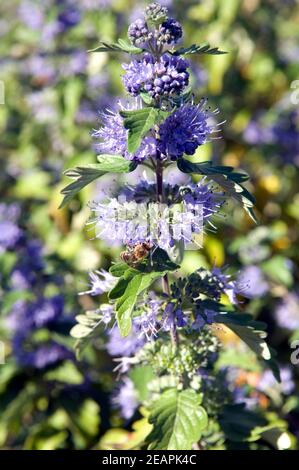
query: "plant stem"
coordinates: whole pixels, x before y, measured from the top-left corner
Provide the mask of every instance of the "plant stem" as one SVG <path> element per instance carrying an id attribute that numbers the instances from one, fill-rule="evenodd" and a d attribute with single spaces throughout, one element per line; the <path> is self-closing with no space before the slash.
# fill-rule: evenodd
<path id="1" fill-rule="evenodd" d="M 156 187 L 157 201 L 163 204 L 164 198 L 163 175 L 163 165 L 158 155 L 156 167 Z M 176 348 L 178 344 L 178 336 L 174 318 L 172 314 L 172 324 L 170 332 L 172 344 Z M 165 274 L 162 279 L 162 286 L 163 292 L 169 296 L 170 292 L 168 276 L 169 275 Z"/>
<path id="2" fill-rule="evenodd" d="M 159 160 L 157 160 L 156 169 L 156 190 L 157 198 L 158 202 L 163 203 L 163 192 L 164 194 L 163 187 L 163 169 L 162 162 Z"/>

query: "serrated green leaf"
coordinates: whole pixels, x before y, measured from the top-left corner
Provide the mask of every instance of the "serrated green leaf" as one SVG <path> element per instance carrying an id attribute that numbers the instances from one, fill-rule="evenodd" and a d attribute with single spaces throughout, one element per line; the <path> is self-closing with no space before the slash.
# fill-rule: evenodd
<path id="1" fill-rule="evenodd" d="M 149 131 L 153 127 L 157 120 L 159 115 L 159 110 L 155 108 L 151 107 L 129 111 L 124 110 L 119 113 L 124 119 L 124 126 L 128 131 L 128 150 L 132 155 L 137 151 L 141 144 L 143 138 Z"/>
<path id="2" fill-rule="evenodd" d="M 179 170 L 185 173 L 190 173 L 204 175 L 210 178 L 220 186 L 221 186 L 223 190 L 238 202 L 245 209 L 248 214 L 255 222 L 257 221 L 254 213 L 252 209 L 255 203 L 255 198 L 250 194 L 248 190 L 240 184 L 247 181 L 249 177 L 246 173 L 233 172 L 233 167 L 225 166 L 215 166 L 210 162 L 194 163 L 182 158 L 177 163 Z"/>
<path id="3" fill-rule="evenodd" d="M 115 43 L 100 42 L 100 45 L 97 47 L 88 51 L 89 52 L 124 52 L 132 54 L 141 54 L 143 51 L 143 49 L 136 47 L 132 45 L 128 42 L 122 39 L 117 39 L 119 40 Z"/>
<path id="4" fill-rule="evenodd" d="M 180 391 L 176 389 L 171 389 L 164 392 L 160 397 L 153 405 L 150 413 L 149 420 L 150 424 L 153 424 L 153 429 L 146 440 L 149 442 L 149 450 L 191 450 L 194 443 L 198 442 L 204 429 L 207 427 L 208 421 L 206 411 L 200 405 L 199 397 L 194 390 L 191 389 Z"/>
<path id="5" fill-rule="evenodd" d="M 175 51 L 173 55 L 182 55 L 197 54 L 201 54 L 218 55 L 227 54 L 227 52 L 226 51 L 222 51 L 217 47 L 212 48 L 207 42 L 206 44 L 198 45 L 194 44 L 186 48 L 182 48 Z"/>
<path id="6" fill-rule="evenodd" d="M 132 162 L 125 159 L 120 155 L 102 155 L 98 157 L 99 163 L 85 166 L 67 170 L 64 174 L 68 177 L 76 180 L 64 188 L 61 192 L 64 196 L 64 198 L 60 206 L 62 208 L 67 205 L 70 200 L 82 189 L 96 179 L 108 173 L 127 173 L 135 170 L 137 166 L 136 162 Z"/>

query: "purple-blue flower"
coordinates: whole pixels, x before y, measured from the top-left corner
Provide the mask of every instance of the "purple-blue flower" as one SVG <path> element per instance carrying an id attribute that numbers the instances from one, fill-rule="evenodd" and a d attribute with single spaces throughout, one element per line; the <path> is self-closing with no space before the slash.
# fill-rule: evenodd
<path id="1" fill-rule="evenodd" d="M 159 29 L 158 36 L 158 43 L 165 44 L 163 43 L 170 44 L 176 44 L 182 37 L 183 33 L 181 24 L 176 20 L 172 18 L 168 18 L 165 22 L 163 22 Z"/>
<path id="2" fill-rule="evenodd" d="M 94 220 L 97 238 L 113 240 L 132 245 L 143 242 L 149 242 L 154 246 L 158 246 L 166 250 L 173 246 L 174 240 L 181 240 L 187 243 L 193 242 L 193 233 L 202 234 L 206 224 L 211 224 L 211 219 L 214 214 L 220 211 L 223 201 L 223 195 L 212 190 L 210 185 L 202 180 L 198 183 L 184 186 L 180 188 L 165 184 L 166 204 L 162 206 L 156 204 L 156 197 L 155 184 L 142 181 L 137 187 L 124 192 L 118 199 L 114 198 L 101 202 L 95 202 L 90 205 L 95 214 Z M 147 187 L 149 191 L 142 190 Z"/>
<path id="3" fill-rule="evenodd" d="M 244 268 L 241 271 L 235 282 L 236 290 L 242 295 L 247 298 L 251 299 L 261 297 L 265 295 L 269 290 L 269 285 L 261 269 L 257 266 L 252 265 Z"/>
<path id="4" fill-rule="evenodd" d="M 159 317 L 162 301 L 156 296 L 154 292 L 149 292 L 148 294 L 141 303 L 142 307 L 142 311 L 141 315 L 135 317 L 133 321 L 136 331 L 139 337 L 150 341 L 156 338 L 159 328 Z"/>
<path id="5" fill-rule="evenodd" d="M 107 350 L 110 355 L 116 357 L 126 357 L 134 355 L 145 343 L 145 338 L 140 336 L 137 331 L 137 329 L 133 323 L 133 327 L 129 335 L 125 337 L 122 337 L 117 326 L 114 326 L 108 333 Z"/>
<path id="6" fill-rule="evenodd" d="M 279 302 L 274 311 L 274 314 L 278 325 L 283 328 L 293 331 L 299 329 L 299 296 L 297 292 L 288 292 Z"/>
<path id="7" fill-rule="evenodd" d="M 135 390 L 133 382 L 127 377 L 123 379 L 122 383 L 119 388 L 115 393 L 112 400 L 113 404 L 119 408 L 123 418 L 128 420 L 133 416 L 138 406 L 138 399 L 136 390 Z"/>
<path id="8" fill-rule="evenodd" d="M 299 114 L 298 110 L 292 110 L 291 112 L 283 113 L 280 115 L 277 121 L 273 126 L 271 130 L 273 137 L 273 141 L 277 147 L 279 156 L 284 160 L 291 163 L 295 163 L 299 167 Z"/>
<path id="9" fill-rule="evenodd" d="M 149 292 L 143 300 L 140 300 L 140 305 L 143 311 L 139 311 L 137 306 L 137 314 L 133 319 L 131 333 L 125 337 L 121 337 L 118 327 L 114 326 L 108 333 L 107 350 L 111 356 L 122 357 L 126 357 L 131 356 L 137 352 L 148 341 L 154 340 L 160 327 L 160 321 L 159 317 L 161 312 L 161 306 L 164 302 L 153 292 Z"/>
<path id="10" fill-rule="evenodd" d="M 18 254 L 18 260 L 13 268 L 11 272 L 10 279 L 11 286 L 15 289 L 29 289 L 37 285 L 38 281 L 43 274 L 43 270 L 45 266 L 44 260 L 42 256 L 42 247 L 41 243 L 37 240 L 25 240 L 23 245 L 19 247 Z"/>
<path id="11" fill-rule="evenodd" d="M 198 147 L 208 141 L 208 137 L 215 131 L 215 127 L 209 120 L 217 111 L 212 112 L 204 108 L 206 102 L 204 101 L 198 105 L 193 105 L 187 104 L 180 107 L 163 122 L 160 126 L 159 131 L 158 150 L 163 157 L 175 160 L 181 157 L 185 154 L 189 155 L 193 155 Z"/>
<path id="12" fill-rule="evenodd" d="M 244 132 L 244 140 L 250 144 L 271 146 L 271 154 L 277 155 L 283 160 L 290 163 L 293 163 L 299 166 L 299 114 L 297 110 L 291 110 L 281 109 L 280 104 L 275 111 L 275 107 L 271 112 L 276 111 L 277 115 L 275 121 L 271 123 L 267 122 L 267 114 L 257 116 L 254 120 L 250 121 Z"/>
<path id="13" fill-rule="evenodd" d="M 143 46 L 151 39 L 150 34 L 150 32 L 146 23 L 144 19 L 138 19 L 131 23 L 128 29 L 128 36 L 133 45 L 139 46 Z"/>
<path id="14" fill-rule="evenodd" d="M 28 0 L 22 0 L 21 4 L 20 4 L 18 12 L 20 16 L 20 18 L 29 29 L 38 30 L 42 28 L 44 20 L 44 13 L 42 5 L 39 3 Z"/>
<path id="15" fill-rule="evenodd" d="M 9 204 L 1 203 L 0 206 L 0 253 L 4 252 L 8 249 L 13 249 L 22 237 L 23 231 L 19 227 L 17 222 L 20 214 L 20 207 L 16 204 Z"/>
<path id="16" fill-rule="evenodd" d="M 89 272 L 90 282 L 90 289 L 86 291 L 80 292 L 79 295 L 88 294 L 92 296 L 97 296 L 109 291 L 115 284 L 117 279 L 108 272 L 103 269 L 101 271 Z"/>
<path id="17" fill-rule="evenodd" d="M 62 316 L 64 307 L 64 298 L 60 295 L 47 298 L 41 297 L 32 302 L 28 302 L 20 300 L 15 303 L 7 319 L 7 326 L 13 331 L 27 332 L 44 327 Z"/>
<path id="18" fill-rule="evenodd" d="M 75 26 L 80 22 L 81 16 L 79 9 L 75 6 L 71 4 L 72 3 L 68 0 L 58 0 L 59 10 L 58 17 L 57 15 L 57 20 L 59 27 L 60 32 L 64 32 L 66 30 Z"/>
<path id="19" fill-rule="evenodd" d="M 26 344 L 26 337 L 20 333 L 13 336 L 12 345 L 14 356 L 19 364 L 25 367 L 29 367 L 38 369 L 42 369 L 53 365 L 64 360 L 73 358 L 73 353 L 63 346 L 52 340 L 48 342 L 32 348 L 32 344 L 30 349 Z"/>
<path id="20" fill-rule="evenodd" d="M 215 317 L 218 313 L 211 310 L 205 309 L 204 310 L 204 311 L 199 310 L 196 312 L 195 319 L 190 327 L 194 330 L 200 330 L 206 325 L 210 325 L 214 323 L 215 321 Z"/>
<path id="21" fill-rule="evenodd" d="M 124 128 L 123 119 L 120 115 L 111 111 L 102 115 L 102 127 L 93 133 L 93 136 L 102 141 L 97 146 L 101 154 L 109 154 L 120 155 L 129 160 L 142 161 L 150 157 L 156 157 L 156 142 L 154 138 L 150 136 L 148 136 L 143 139 L 139 148 L 134 154 L 130 154 L 127 149 L 127 130 Z"/>
<path id="22" fill-rule="evenodd" d="M 163 97 L 168 97 L 173 95 L 180 94 L 189 83 L 189 74 L 187 71 L 189 64 L 185 59 L 165 53 L 158 61 L 149 53 L 145 53 L 141 59 L 134 60 L 128 64 L 124 64 L 123 67 L 126 72 L 123 78 L 123 82 L 126 89 L 131 95 L 136 96 L 142 92 L 146 92 L 152 97 L 156 99 Z"/>
<path id="23" fill-rule="evenodd" d="M 216 213 L 218 213 L 223 203 L 223 197 L 222 193 L 218 193 L 212 189 L 210 184 L 203 178 L 200 182 L 196 183 L 190 183 L 187 185 L 182 187 L 181 191 L 183 194 L 183 200 L 189 207 L 196 206 L 196 205 L 201 207 L 201 213 L 204 224 Z"/>
<path id="24" fill-rule="evenodd" d="M 178 327 L 182 327 L 186 326 L 188 322 L 188 318 L 180 307 L 177 307 L 174 303 L 170 302 L 168 302 L 163 313 L 161 322 L 163 331 L 170 331 L 174 326 L 174 325 Z"/>
<path id="25" fill-rule="evenodd" d="M 265 370 L 262 375 L 257 385 L 257 389 L 267 394 L 268 392 L 271 396 L 271 390 L 274 388 L 278 390 L 282 393 L 286 395 L 291 394 L 295 387 L 292 371 L 289 367 L 285 366 L 285 367 L 280 368 L 281 383 L 278 383 L 270 370 Z"/>

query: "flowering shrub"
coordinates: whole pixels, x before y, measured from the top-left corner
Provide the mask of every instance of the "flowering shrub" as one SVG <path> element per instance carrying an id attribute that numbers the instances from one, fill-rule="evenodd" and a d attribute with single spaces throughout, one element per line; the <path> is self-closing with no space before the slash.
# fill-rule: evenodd
<path id="1" fill-rule="evenodd" d="M 188 159 L 217 129 L 215 114 L 207 106 L 206 99 L 197 104 L 188 88 L 188 64 L 184 56 L 199 54 L 224 55 L 220 49 L 197 45 L 176 49 L 175 45 L 182 35 L 181 24 L 169 17 L 166 8 L 154 3 L 147 7 L 144 17 L 135 21 L 129 28 L 128 34 L 131 44 L 123 40 L 113 44 L 103 43 L 95 50 L 116 53 L 125 52 L 138 57 L 124 66 L 123 82 L 128 93 L 134 96 L 134 100 L 103 116 L 101 129 L 93 134 L 100 139 L 98 163 L 77 167 L 65 173 L 75 180 L 63 190 L 62 208 L 86 185 L 108 173 L 131 173 L 142 165 L 155 176 L 155 181 L 143 180 L 133 187 L 123 188 L 117 198 L 90 204 L 95 215 L 91 222 L 95 224 L 96 234 L 110 240 L 117 239 L 125 245 L 120 261 L 112 265 L 109 271 L 90 274 L 91 287 L 87 292 L 93 295 L 108 293 L 108 302 L 77 317 L 78 323 L 71 331 L 77 341 L 77 349 L 80 353 L 89 341 L 102 331 L 107 337 L 106 347 L 117 363 L 120 385 L 113 399 L 114 405 L 121 407 L 123 418 L 130 419 L 141 404 L 146 411 L 149 425 L 140 446 L 150 449 L 173 449 L 210 448 L 211 433 L 228 443 L 253 438 L 257 441 L 270 424 L 264 418 L 245 408 L 231 386 L 232 372 L 225 367 L 216 367 L 222 345 L 219 332 L 230 331 L 241 338 L 279 383 L 279 369 L 266 342 L 265 324 L 240 310 L 240 301 L 246 294 L 246 281 L 229 276 L 224 269 L 214 267 L 210 270 L 201 268 L 184 277 L 179 272 L 186 245 L 205 233 L 212 216 L 222 208 L 223 201 L 235 199 L 255 221 L 254 199 L 243 185 L 248 179 L 247 174 L 235 171 L 232 166 L 218 166 L 208 162 L 195 162 Z M 148 202 L 155 203 L 156 217 L 167 221 L 166 227 L 159 225 L 155 232 L 137 222 L 131 230 L 135 215 L 128 216 L 128 205 L 140 204 L 152 222 L 154 215 L 148 212 Z M 196 185 L 191 180 L 184 185 L 173 185 L 164 178 L 168 165 L 176 165 L 178 171 L 188 175 L 199 175 L 201 179 Z M 175 203 L 182 209 L 179 229 L 169 211 Z M 195 214 L 195 206 L 202 208 Z"/>

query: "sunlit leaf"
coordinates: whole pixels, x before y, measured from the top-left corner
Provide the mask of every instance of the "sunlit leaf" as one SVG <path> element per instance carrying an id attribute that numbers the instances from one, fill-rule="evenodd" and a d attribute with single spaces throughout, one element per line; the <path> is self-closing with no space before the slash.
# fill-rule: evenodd
<path id="1" fill-rule="evenodd" d="M 174 389 L 170 389 L 162 393 L 158 400 L 154 402 L 150 411 L 149 422 L 153 425 L 153 429 L 147 439 L 150 450 L 191 450 L 193 444 L 198 442 L 204 429 L 207 427 L 208 421 L 206 412 L 202 406 L 200 406 L 200 401 L 199 397 L 194 390 L 189 389 L 181 391 Z"/>

